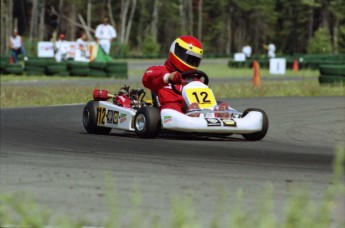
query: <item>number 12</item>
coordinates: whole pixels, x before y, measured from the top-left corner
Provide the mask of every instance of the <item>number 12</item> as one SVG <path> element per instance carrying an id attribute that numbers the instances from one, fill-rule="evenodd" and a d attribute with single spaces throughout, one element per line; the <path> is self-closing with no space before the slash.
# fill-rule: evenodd
<path id="1" fill-rule="evenodd" d="M 193 92 L 192 95 L 194 95 L 197 102 L 197 103 L 201 103 L 199 97 L 200 96 L 202 99 L 202 103 L 211 103 L 211 102 L 208 98 L 207 100 L 208 96 L 208 93 L 206 92 L 200 92 L 200 93 L 198 96 L 198 93 L 197 92 Z"/>

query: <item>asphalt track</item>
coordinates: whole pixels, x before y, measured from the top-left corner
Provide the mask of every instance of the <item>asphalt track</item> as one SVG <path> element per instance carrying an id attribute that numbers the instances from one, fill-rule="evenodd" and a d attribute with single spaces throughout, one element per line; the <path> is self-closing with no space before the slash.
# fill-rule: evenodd
<path id="1" fill-rule="evenodd" d="M 336 145 L 345 144 L 345 97 L 291 97 L 289 98 L 272 98 L 238 99 L 227 100 L 233 107 L 241 111 L 250 107 L 257 107 L 265 110 L 269 116 L 270 126 L 267 136 L 261 141 L 255 142 L 244 141 L 239 135 L 224 139 L 197 137 L 186 135 L 162 134 L 156 139 L 141 139 L 132 133 L 113 130 L 110 135 L 104 136 L 87 134 L 83 128 L 81 118 L 83 105 L 1 109 L 0 192 L 23 192 L 31 194 L 43 208 L 48 208 L 55 216 L 66 216 L 74 218 L 83 218 L 90 225 L 97 225 L 108 216 L 108 201 L 110 196 L 114 196 L 123 219 L 133 214 L 133 207 L 143 210 L 144 219 L 156 214 L 161 222 L 168 221 L 174 202 L 190 197 L 192 206 L 200 218 L 201 223 L 208 225 L 215 216 L 219 216 L 221 221 L 225 222 L 227 217 L 221 211 L 234 207 L 237 189 L 242 189 L 244 194 L 244 210 L 256 210 L 259 198 L 268 186 L 273 186 L 272 198 L 278 214 L 283 211 L 294 186 L 303 186 L 309 188 L 312 199 L 319 203 L 329 183 L 332 173 L 332 162 Z M 344 201 L 340 201 L 340 214 L 344 214 Z M 112 190 L 107 189 L 106 181 L 114 185 Z"/>

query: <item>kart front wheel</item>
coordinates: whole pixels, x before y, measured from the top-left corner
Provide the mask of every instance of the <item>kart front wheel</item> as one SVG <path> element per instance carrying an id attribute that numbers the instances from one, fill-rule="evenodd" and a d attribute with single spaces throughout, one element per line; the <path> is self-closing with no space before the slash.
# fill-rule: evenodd
<path id="1" fill-rule="evenodd" d="M 158 134 L 161 126 L 160 115 L 159 111 L 157 108 L 145 106 L 137 111 L 135 118 L 135 131 L 138 135 L 139 137 L 144 138 L 155 138 Z"/>
<path id="2" fill-rule="evenodd" d="M 88 133 L 95 134 L 104 134 L 102 135 L 108 134 L 111 130 L 111 128 L 97 126 L 97 108 L 98 106 L 97 101 L 89 101 L 86 105 L 83 110 L 83 123 L 84 127 Z"/>
<path id="3" fill-rule="evenodd" d="M 269 123 L 267 114 L 263 110 L 254 108 L 250 108 L 252 109 L 248 109 L 243 112 L 242 117 L 245 117 L 249 112 L 254 111 L 261 112 L 263 116 L 262 127 L 261 131 L 248 134 L 242 134 L 242 135 L 245 139 L 253 141 L 257 141 L 263 139 L 265 136 L 268 130 Z"/>

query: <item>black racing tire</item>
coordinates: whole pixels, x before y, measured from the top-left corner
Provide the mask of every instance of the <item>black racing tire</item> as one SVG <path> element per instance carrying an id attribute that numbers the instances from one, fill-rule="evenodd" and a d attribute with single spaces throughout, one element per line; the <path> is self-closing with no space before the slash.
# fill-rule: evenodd
<path id="1" fill-rule="evenodd" d="M 153 107 L 147 107 L 147 106 L 138 110 L 135 116 L 135 125 L 134 123 L 135 131 L 139 137 L 144 138 L 156 138 L 160 130 L 161 126 L 160 114 L 158 109 Z"/>
<path id="2" fill-rule="evenodd" d="M 88 68 L 82 68 L 80 69 L 72 69 L 69 71 L 71 76 L 88 76 L 90 71 Z"/>
<path id="3" fill-rule="evenodd" d="M 27 71 L 40 71 L 45 72 L 45 67 L 33 66 L 25 66 L 24 70 Z"/>
<path id="4" fill-rule="evenodd" d="M 45 72 L 43 71 L 25 71 L 25 75 L 28 76 L 44 76 L 45 74 Z"/>
<path id="5" fill-rule="evenodd" d="M 55 63 L 53 59 L 37 58 L 29 58 L 29 60 L 27 61 L 25 61 L 25 66 L 28 67 L 28 66 L 35 67 L 43 67 L 43 68 L 51 64 L 54 64 Z"/>
<path id="6" fill-rule="evenodd" d="M 4 69 L 5 73 L 7 74 L 22 75 L 24 71 L 25 70 L 21 67 L 14 67 L 7 65 Z"/>
<path id="7" fill-rule="evenodd" d="M 345 65 L 321 65 L 320 64 L 319 69 L 321 75 L 326 75 L 341 76 L 345 77 Z"/>
<path id="8" fill-rule="evenodd" d="M 345 84 L 345 77 L 343 76 L 326 75 L 320 75 L 319 78 L 319 83 L 322 84 Z"/>
<path id="9" fill-rule="evenodd" d="M 93 69 L 102 70 L 107 66 L 107 63 L 105 62 L 89 62 L 89 68 Z"/>
<path id="10" fill-rule="evenodd" d="M 0 63 L 0 68 L 4 68 L 8 63 L 8 60 L 4 61 L 5 60 L 1 60 Z"/>
<path id="11" fill-rule="evenodd" d="M 263 116 L 262 130 L 261 131 L 247 134 L 242 134 L 243 137 L 248 140 L 253 141 L 257 141 L 263 139 L 266 135 L 268 130 L 269 124 L 268 118 L 267 114 L 263 110 L 255 108 L 251 108 L 246 110 L 245 110 L 242 115 L 242 118 L 246 116 L 249 112 L 254 111 L 261 112 Z"/>
<path id="12" fill-rule="evenodd" d="M 89 63 L 87 62 L 76 62 L 72 61 L 74 62 L 68 62 L 67 65 L 68 69 L 71 70 L 89 70 Z"/>
<path id="13" fill-rule="evenodd" d="M 105 68 L 107 72 L 112 73 L 127 73 L 128 71 L 128 70 L 127 66 L 123 67 L 109 66 Z"/>
<path id="14" fill-rule="evenodd" d="M 87 132 L 91 134 L 100 134 L 105 135 L 110 133 L 111 129 L 111 128 L 97 126 L 97 112 L 98 102 L 96 101 L 89 101 L 86 105 L 83 110 L 83 125 Z"/>
<path id="15" fill-rule="evenodd" d="M 10 64 L 7 64 L 3 67 L 10 69 L 17 68 L 15 69 L 19 68 L 18 69 L 20 68 L 21 70 L 23 67 L 21 63 L 14 63 Z"/>
<path id="16" fill-rule="evenodd" d="M 66 77 L 70 76 L 70 75 L 69 71 L 61 71 L 54 74 L 54 75 L 58 76 L 62 76 Z"/>
<path id="17" fill-rule="evenodd" d="M 128 67 L 128 63 L 126 62 L 108 62 L 106 68 L 119 68 L 123 69 L 123 68 L 127 69 Z"/>
<path id="18" fill-rule="evenodd" d="M 67 71 L 67 64 L 61 65 L 56 64 L 52 64 L 47 66 L 46 67 L 46 72 L 49 74 L 55 74 L 60 72 L 64 72 Z"/>
<path id="19" fill-rule="evenodd" d="M 111 77 L 115 77 L 117 79 L 127 79 L 128 77 L 128 66 L 127 62 L 109 62 L 106 67 L 105 70 L 107 74 L 107 76 Z"/>

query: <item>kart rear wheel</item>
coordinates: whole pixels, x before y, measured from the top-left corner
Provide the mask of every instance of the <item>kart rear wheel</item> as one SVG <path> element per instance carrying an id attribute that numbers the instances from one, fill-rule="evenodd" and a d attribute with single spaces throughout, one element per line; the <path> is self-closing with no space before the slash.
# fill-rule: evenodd
<path id="1" fill-rule="evenodd" d="M 268 130 L 269 123 L 267 114 L 263 110 L 254 108 L 250 108 L 250 109 L 245 110 L 242 115 L 242 117 L 245 117 L 249 112 L 254 111 L 261 112 L 263 116 L 262 128 L 261 131 L 253 133 L 247 134 L 242 134 L 242 135 L 245 139 L 253 141 L 257 141 L 263 139 L 265 136 Z"/>
<path id="2" fill-rule="evenodd" d="M 144 138 L 155 138 L 158 134 L 161 126 L 160 115 L 159 111 L 157 108 L 151 107 L 146 106 L 138 110 L 135 117 L 135 131 L 138 135 L 139 137 Z"/>
<path id="3" fill-rule="evenodd" d="M 104 134 L 102 135 L 108 134 L 111 130 L 111 128 L 97 126 L 97 110 L 98 104 L 97 106 L 97 101 L 89 101 L 86 105 L 83 110 L 83 123 L 84 127 L 88 133 L 95 134 Z"/>

